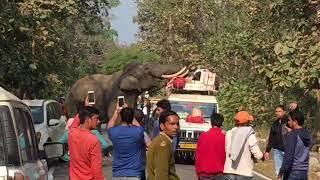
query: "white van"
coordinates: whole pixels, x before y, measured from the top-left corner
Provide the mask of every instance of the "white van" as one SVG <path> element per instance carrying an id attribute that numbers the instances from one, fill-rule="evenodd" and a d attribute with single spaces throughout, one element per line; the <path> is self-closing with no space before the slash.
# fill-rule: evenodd
<path id="1" fill-rule="evenodd" d="M 44 145 L 44 151 L 41 153 L 39 152 L 34 128 L 31 116 L 30 108 L 22 102 L 22 101 L 12 94 L 0 87 L 0 180 L 16 179 L 44 180 L 48 179 L 48 167 L 45 159 L 61 157 L 64 153 L 63 145 L 59 143 L 49 143 Z M 43 154 L 42 158 L 40 154 Z"/>

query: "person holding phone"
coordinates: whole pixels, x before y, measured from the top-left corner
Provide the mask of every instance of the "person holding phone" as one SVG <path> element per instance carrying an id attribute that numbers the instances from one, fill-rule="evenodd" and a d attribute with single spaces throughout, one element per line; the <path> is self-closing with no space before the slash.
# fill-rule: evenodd
<path id="1" fill-rule="evenodd" d="M 69 137 L 68 142 L 70 154 L 70 165 L 69 169 L 70 169 L 69 173 L 70 179 L 90 179 L 101 180 L 105 179 L 103 175 L 102 166 L 102 152 L 101 145 L 97 137 L 91 133 L 91 130 L 95 129 L 100 122 L 99 115 L 99 110 L 93 107 L 87 106 L 81 109 L 79 113 L 80 123 L 80 127 L 71 128 L 69 131 Z"/>
<path id="2" fill-rule="evenodd" d="M 119 97 L 116 110 L 112 118 L 108 121 L 107 129 L 108 135 L 113 144 L 113 162 L 112 166 L 113 172 L 113 178 L 111 179 L 117 180 L 126 179 L 137 180 L 141 180 L 144 169 L 143 162 L 143 154 L 145 150 L 144 130 L 134 118 L 134 110 L 131 108 L 126 106 L 124 102 L 124 98 Z M 119 117 L 120 121 L 120 125 L 115 126 Z M 119 105 L 123 105 L 122 107 Z"/>

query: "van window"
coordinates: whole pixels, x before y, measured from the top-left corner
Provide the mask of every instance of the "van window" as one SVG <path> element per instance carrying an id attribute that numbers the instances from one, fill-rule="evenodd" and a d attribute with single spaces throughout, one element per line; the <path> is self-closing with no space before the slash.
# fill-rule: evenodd
<path id="1" fill-rule="evenodd" d="M 5 164 L 5 141 L 4 137 L 5 139 L 4 132 L 4 127 L 3 125 L 4 119 L 8 117 L 8 112 L 10 112 L 8 107 L 4 106 L 0 106 L 0 166 L 4 166 Z"/>
<path id="2" fill-rule="evenodd" d="M 30 106 L 33 119 L 34 124 L 39 124 L 43 123 L 44 119 L 44 115 L 43 108 L 42 106 Z"/>
<path id="3" fill-rule="evenodd" d="M 30 141 L 30 149 L 32 157 L 34 160 L 37 159 L 37 147 L 35 131 L 32 123 L 32 119 L 30 115 L 27 111 L 23 111 L 24 116 L 26 121 L 27 126 L 25 127 L 27 127 L 28 137 Z"/>
<path id="4" fill-rule="evenodd" d="M 47 122 L 48 124 L 50 120 L 53 119 L 54 119 L 54 114 L 53 110 L 51 106 L 51 104 L 49 104 L 46 106 L 47 116 Z"/>
<path id="5" fill-rule="evenodd" d="M 18 136 L 18 142 L 20 146 L 21 156 L 23 164 L 24 163 L 29 162 L 33 162 L 34 158 L 32 155 L 32 148 L 30 148 L 32 143 L 30 137 L 30 132 L 28 132 L 28 127 L 26 123 L 27 121 L 22 110 L 17 108 L 14 108 L 14 113 L 16 121 Z"/>
<path id="6" fill-rule="evenodd" d="M 48 104 L 48 106 L 51 110 L 53 114 L 53 118 L 50 119 L 60 119 L 61 118 L 61 114 L 59 110 L 60 110 L 59 107 L 60 106 L 56 103 L 52 103 Z M 49 118 L 48 120 L 50 120 Z"/>

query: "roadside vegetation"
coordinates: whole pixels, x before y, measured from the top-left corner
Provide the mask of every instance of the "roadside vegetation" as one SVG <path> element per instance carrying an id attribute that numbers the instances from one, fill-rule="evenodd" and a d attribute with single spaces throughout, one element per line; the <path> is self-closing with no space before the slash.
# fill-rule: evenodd
<path id="1" fill-rule="evenodd" d="M 288 104 L 292 101 L 298 101 L 302 111 L 306 113 L 308 127 L 319 134 L 320 124 L 320 45 L 319 41 L 320 29 L 320 6 L 319 1 L 303 0 L 292 1 L 288 0 L 227 0 L 223 1 L 201 0 L 197 1 L 189 0 L 177 0 L 171 1 L 149 0 L 139 2 L 139 14 L 137 18 L 140 26 L 140 43 L 145 49 L 160 54 L 160 60 L 168 63 L 179 62 L 194 67 L 198 65 L 208 67 L 220 76 L 222 83 L 219 93 L 219 100 L 221 111 L 226 117 L 225 127 L 231 127 L 235 112 L 241 109 L 247 109 L 257 116 L 256 126 L 263 128 L 269 126 L 273 119 L 275 106 L 279 104 Z"/>
<path id="2" fill-rule="evenodd" d="M 99 73 L 111 73 L 117 71 L 130 62 L 143 62 L 178 63 L 194 68 L 198 66 L 206 67 L 217 73 L 222 82 L 218 97 L 222 113 L 226 116 L 226 128 L 232 127 L 234 113 L 240 109 L 247 109 L 256 115 L 256 127 L 265 128 L 269 126 L 273 117 L 275 105 L 286 104 L 296 100 L 306 114 L 308 127 L 316 134 L 320 128 L 320 25 L 320 5 L 318 1 L 306 0 L 226 0 L 222 1 L 218 0 L 176 0 L 168 1 L 158 0 L 138 1 L 138 15 L 134 19 L 139 25 L 139 43 L 126 47 L 119 46 L 114 40 L 117 34 L 110 26 L 108 11 L 111 7 L 119 5 L 119 0 L 93 0 L 89 1 L 75 0 L 58 1 L 54 0 L 26 0 L 10 1 L 0 1 L 0 85 L 13 92 L 21 98 L 54 98 L 60 95 L 66 95 L 71 85 L 78 79 L 88 74 Z"/>

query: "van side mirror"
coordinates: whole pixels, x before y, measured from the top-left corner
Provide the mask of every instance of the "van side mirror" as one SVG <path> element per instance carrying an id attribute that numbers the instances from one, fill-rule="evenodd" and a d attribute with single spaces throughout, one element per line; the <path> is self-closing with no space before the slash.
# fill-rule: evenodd
<path id="1" fill-rule="evenodd" d="M 65 153 L 64 145 L 62 143 L 56 142 L 48 142 L 44 144 L 44 149 L 46 156 L 47 159 L 57 158 L 62 157 Z"/>
<path id="2" fill-rule="evenodd" d="M 60 120 L 56 119 L 50 119 L 49 122 L 49 126 L 55 126 L 59 124 L 60 122 Z"/>

